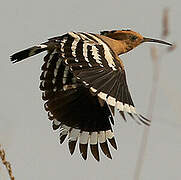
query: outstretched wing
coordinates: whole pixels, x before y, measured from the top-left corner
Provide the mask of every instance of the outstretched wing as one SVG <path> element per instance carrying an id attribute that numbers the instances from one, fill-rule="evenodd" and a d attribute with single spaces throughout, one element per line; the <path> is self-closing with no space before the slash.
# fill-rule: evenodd
<path id="1" fill-rule="evenodd" d="M 94 34 L 88 33 L 78 33 L 70 32 L 65 36 L 61 39 L 55 38 L 50 39 L 50 41 L 55 41 L 59 44 L 58 48 L 59 52 L 64 59 L 65 63 L 69 66 L 75 77 L 80 81 L 96 95 L 108 103 L 112 107 L 117 108 L 121 113 L 124 119 L 125 117 L 123 112 L 126 112 L 134 118 L 136 115 L 137 123 L 143 123 L 149 126 L 150 121 L 141 115 L 137 113 L 128 88 L 126 80 L 126 76 L 124 68 L 120 62 L 121 60 L 116 56 L 107 43 L 102 40 L 101 38 Z"/>
<path id="2" fill-rule="evenodd" d="M 92 96 L 88 88 L 85 88 L 81 82 L 77 82 L 71 71 L 69 71 L 69 67 L 65 66 L 62 59 L 57 52 L 53 52 L 47 54 L 44 58 L 44 63 L 42 66 L 42 73 L 40 77 L 41 81 L 40 88 L 43 92 L 41 97 L 46 101 L 45 105 L 45 109 L 48 113 L 49 119 L 52 120 L 52 126 L 54 130 L 59 129 L 60 131 L 60 143 L 62 144 L 67 136 L 69 140 L 68 142 L 70 153 L 73 154 L 77 143 L 79 140 L 79 149 L 82 156 L 85 160 L 87 157 L 88 145 L 90 145 L 90 149 L 95 159 L 99 161 L 99 146 L 107 157 L 112 158 L 111 155 L 108 144 L 108 140 L 112 146 L 117 149 L 116 143 L 111 125 L 111 122 L 113 122 L 113 118 L 109 109 L 106 103 L 100 104 L 98 99 L 96 96 Z"/>

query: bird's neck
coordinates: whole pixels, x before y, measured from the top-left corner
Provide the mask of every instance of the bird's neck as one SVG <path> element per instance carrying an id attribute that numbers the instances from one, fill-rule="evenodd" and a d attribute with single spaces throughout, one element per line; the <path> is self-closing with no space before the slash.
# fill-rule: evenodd
<path id="1" fill-rule="evenodd" d="M 132 47 L 124 41 L 116 40 L 113 39 L 102 35 L 98 35 L 101 39 L 109 45 L 109 47 L 113 50 L 116 55 L 120 55 L 129 51 L 133 48 Z"/>

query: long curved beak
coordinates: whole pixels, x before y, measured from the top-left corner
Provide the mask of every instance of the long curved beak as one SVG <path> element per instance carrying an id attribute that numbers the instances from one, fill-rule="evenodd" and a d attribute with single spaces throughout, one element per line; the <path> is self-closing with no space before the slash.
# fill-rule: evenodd
<path id="1" fill-rule="evenodd" d="M 149 38 L 144 37 L 143 40 L 143 42 L 150 42 L 159 43 L 167 45 L 172 46 L 172 44 L 161 40 Z"/>

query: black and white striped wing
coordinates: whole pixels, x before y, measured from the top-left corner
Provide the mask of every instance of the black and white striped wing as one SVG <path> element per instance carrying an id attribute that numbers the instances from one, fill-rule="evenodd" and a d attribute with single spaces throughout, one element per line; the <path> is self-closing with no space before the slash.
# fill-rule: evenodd
<path id="1" fill-rule="evenodd" d="M 150 121 L 145 118 L 141 115 L 136 112 L 127 84 L 126 80 L 126 76 L 125 72 L 123 68 L 116 58 L 115 54 L 114 54 L 109 46 L 101 39 L 97 36 L 93 34 L 87 33 L 78 33 L 70 32 L 61 42 L 61 52 L 62 56 L 65 60 L 66 65 L 68 65 L 76 78 L 80 81 L 96 95 L 108 103 L 112 107 L 117 108 L 121 113 L 124 119 L 125 117 L 123 112 L 129 113 L 132 117 L 136 116 L 138 120 L 137 123 L 143 123 L 149 126 Z"/>
<path id="2" fill-rule="evenodd" d="M 42 98 L 46 101 L 45 105 L 45 109 L 48 113 L 49 118 L 52 122 L 52 126 L 54 130 L 60 129 L 60 143 L 62 144 L 68 136 L 68 142 L 70 153 L 73 154 L 75 150 L 77 144 L 79 141 L 79 149 L 81 154 L 84 159 L 87 159 L 87 155 L 89 144 L 91 152 L 97 161 L 101 160 L 100 159 L 99 154 L 99 148 L 108 158 L 112 158 L 110 150 L 108 144 L 110 143 L 116 150 L 117 147 L 113 132 L 111 125 L 114 121 L 111 113 L 107 104 L 105 103 L 100 104 L 99 100 L 96 96 L 92 96 L 88 88 L 84 87 L 83 83 L 77 81 L 71 72 L 69 66 L 66 66 L 56 49 L 55 49 L 50 52 L 44 57 L 44 63 L 42 66 L 42 73 L 40 77 L 41 82 L 40 84 L 40 88 L 43 92 L 42 93 Z"/>

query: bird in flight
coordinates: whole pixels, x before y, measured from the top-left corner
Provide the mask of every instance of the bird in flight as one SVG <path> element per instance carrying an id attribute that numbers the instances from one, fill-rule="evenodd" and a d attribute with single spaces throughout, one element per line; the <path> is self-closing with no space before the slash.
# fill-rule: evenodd
<path id="1" fill-rule="evenodd" d="M 147 42 L 152 42 L 159 43 L 171 46 L 171 44 L 161 40 L 146 38 L 136 32 L 129 30 L 114 30 L 110 31 L 103 31 L 98 34 L 78 32 L 70 32 L 60 36 L 54 37 L 45 42 L 16 53 L 11 56 L 11 61 L 15 63 L 42 52 L 47 51 L 43 64 L 41 68 L 42 72 L 40 78 L 40 89 L 42 92 L 42 98 L 45 102 L 45 109 L 48 113 L 48 117 L 52 122 L 52 126 L 54 130 L 60 129 L 60 143 L 62 144 L 67 136 L 68 138 L 69 153 L 73 154 L 76 146 L 77 141 L 79 141 L 79 149 L 82 156 L 86 161 L 87 155 L 88 145 L 90 145 L 90 149 L 94 158 L 98 161 L 100 160 L 99 151 L 99 147 L 108 158 L 112 158 L 109 148 L 108 141 L 116 150 L 117 147 L 113 132 L 112 126 L 114 123 L 114 112 L 116 108 L 119 112 L 125 121 L 126 119 L 124 112 L 130 115 L 137 123 L 141 124 L 150 125 L 150 120 L 149 120 L 137 112 L 127 85 L 125 69 L 122 61 L 118 56 L 131 50 L 140 44 Z"/>

